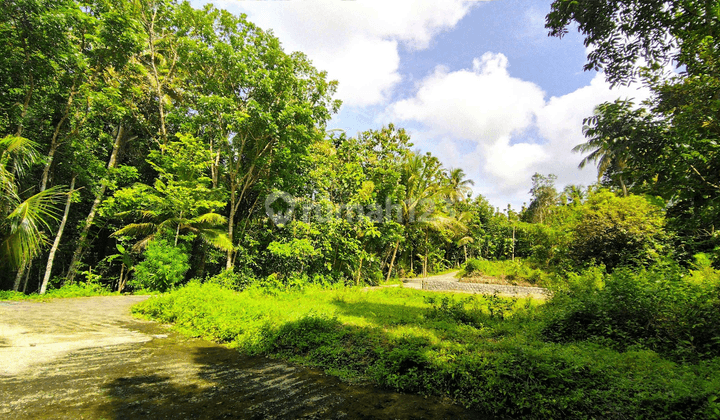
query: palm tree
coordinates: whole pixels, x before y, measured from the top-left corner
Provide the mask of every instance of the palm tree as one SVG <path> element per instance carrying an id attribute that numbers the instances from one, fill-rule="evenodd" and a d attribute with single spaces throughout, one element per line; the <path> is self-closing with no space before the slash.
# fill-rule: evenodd
<path id="1" fill-rule="evenodd" d="M 151 211 L 144 211 L 143 216 L 151 218 L 149 222 L 132 223 L 114 232 L 111 236 L 116 237 L 124 236 L 141 237 L 133 246 L 133 250 L 137 252 L 143 250 L 159 233 L 171 231 L 175 233 L 175 246 L 177 246 L 180 233 L 191 233 L 196 235 L 209 245 L 225 251 L 234 249 L 224 230 L 224 225 L 228 222 L 224 217 L 216 213 L 210 212 L 191 218 L 186 218 L 166 213 L 158 213 Z"/>
<path id="2" fill-rule="evenodd" d="M 450 189 L 443 182 L 444 172 L 438 159 L 428 154 L 424 155 L 416 153 L 411 153 L 406 158 L 401 168 L 401 183 L 405 188 L 405 194 L 402 203 L 402 224 L 407 232 L 411 224 L 416 223 L 425 234 L 426 244 L 430 229 L 436 229 L 449 224 L 451 218 L 438 210 L 435 205 L 437 200 L 442 197 L 450 195 Z M 387 279 L 389 280 L 394 264 L 396 255 L 401 241 L 397 239 L 388 271 Z M 427 273 L 427 248 L 424 256 L 423 273 Z M 414 250 L 410 249 L 410 256 L 412 265 Z"/>
<path id="3" fill-rule="evenodd" d="M 573 152 L 588 153 L 582 160 L 579 165 L 581 169 L 591 162 L 596 163 L 598 174 L 598 180 L 607 175 L 617 175 L 617 180 L 622 189 L 624 196 L 628 194 L 627 186 L 623 177 L 623 172 L 626 168 L 630 157 L 630 143 L 634 135 L 637 135 L 636 125 L 637 117 L 643 114 L 642 110 L 632 111 L 633 102 L 620 100 L 613 103 L 605 103 L 598 106 L 595 111 L 595 115 L 584 121 L 583 132 L 588 141 L 573 148 Z"/>
<path id="4" fill-rule="evenodd" d="M 455 169 L 451 169 L 447 175 L 450 192 L 449 197 L 453 202 L 458 202 L 466 200 L 472 191 L 471 187 L 475 185 L 474 181 L 469 179 L 465 179 L 466 175 L 460 167 Z"/>
<path id="5" fill-rule="evenodd" d="M 17 136 L 7 136 L 0 141 L 0 261 L 7 262 L 12 269 L 17 269 L 38 255 L 42 248 L 48 241 L 43 229 L 49 229 L 49 222 L 57 219 L 57 210 L 55 204 L 62 194 L 59 187 L 50 188 L 24 199 L 18 185 L 17 180 L 31 164 L 37 161 L 37 155 L 34 143 L 25 138 Z"/>

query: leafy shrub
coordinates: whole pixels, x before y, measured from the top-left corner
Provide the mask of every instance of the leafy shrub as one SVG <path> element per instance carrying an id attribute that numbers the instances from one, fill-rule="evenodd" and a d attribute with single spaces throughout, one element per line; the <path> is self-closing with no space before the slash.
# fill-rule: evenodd
<path id="1" fill-rule="evenodd" d="M 480 313 L 476 308 L 466 309 L 466 305 L 476 302 L 473 298 L 469 297 L 461 300 L 455 300 L 447 296 L 437 299 L 433 296 L 427 296 L 424 301 L 431 306 L 427 316 L 432 319 L 447 319 L 464 324 L 472 325 L 481 327 L 480 318 Z"/>
<path id="2" fill-rule="evenodd" d="M 136 265 L 134 278 L 129 284 L 136 288 L 164 292 L 174 287 L 183 281 L 186 273 L 190 267 L 188 254 L 178 247 L 172 246 L 165 240 L 157 240 L 149 243 L 145 254 L 145 260 Z"/>
<path id="3" fill-rule="evenodd" d="M 358 289 L 327 290 L 311 287 L 269 294 L 253 287 L 239 294 L 214 284 L 192 282 L 187 286 L 143 302 L 132 310 L 175 324 L 183 331 L 226 342 L 250 354 L 262 353 L 324 368 L 327 372 L 349 379 L 369 381 L 395 390 L 448 397 L 496 418 L 601 418 L 605 419 L 650 418 L 656 419 L 717 418 L 715 397 L 720 393 L 720 358 L 689 365 L 678 365 L 649 350 L 635 350 L 622 353 L 591 343 L 562 344 L 539 341 L 535 335 L 533 321 L 526 317 L 491 318 L 474 310 L 488 303 L 484 300 L 462 303 L 455 297 L 435 295 L 434 310 L 423 301 L 430 294 L 398 288 L 359 293 Z M 483 328 L 476 328 L 462 320 L 483 319 Z M 437 310 L 438 317 L 426 316 Z"/>
<path id="4" fill-rule="evenodd" d="M 0 301 L 8 300 L 12 301 L 23 300 L 28 299 L 28 295 L 25 294 L 21 292 L 11 291 L 0 290 Z"/>
<path id="5" fill-rule="evenodd" d="M 33 294 L 25 294 L 20 292 L 8 291 L 0 291 L 0 300 L 10 300 L 14 301 L 23 300 L 40 300 L 56 298 L 61 298 L 84 297 L 110 295 L 114 294 L 98 283 L 88 282 L 78 282 L 80 283 L 67 284 L 57 289 L 48 289 L 45 295 Z"/>
<path id="6" fill-rule="evenodd" d="M 466 263 L 462 273 L 462 277 L 485 276 L 507 281 L 511 283 L 520 282 L 520 281 L 543 286 L 549 286 L 557 281 L 556 276 L 539 269 L 533 268 L 529 262 L 521 259 L 500 261 L 493 261 L 477 259 L 470 259 Z"/>
<path id="7" fill-rule="evenodd" d="M 471 259 L 466 262 L 465 267 L 465 271 L 467 274 L 471 274 L 482 273 L 483 269 L 486 265 L 484 260 L 475 259 Z"/>
<path id="8" fill-rule="evenodd" d="M 608 191 L 601 191 L 591 195 L 580 210 L 581 216 L 572 227 L 572 243 L 570 247 L 571 256 L 579 267 L 585 266 L 591 261 L 604 265 L 610 270 L 623 265 L 643 266 L 659 261 L 666 237 L 664 229 L 665 219 L 662 209 L 640 196 L 619 197 Z"/>
<path id="9" fill-rule="evenodd" d="M 224 270 L 220 273 L 207 279 L 206 282 L 216 284 L 222 287 L 230 290 L 241 291 L 243 290 L 255 282 L 255 279 L 245 274 L 235 273 L 233 269 L 228 270 Z"/>
<path id="10" fill-rule="evenodd" d="M 569 291 L 556 293 L 547 306 L 547 324 L 544 331 L 546 337 L 559 342 L 591 339 L 605 343 L 619 350 L 635 348 L 649 348 L 675 360 L 697 360 L 720 356 L 720 277 L 715 270 L 686 272 L 675 264 L 665 264 L 635 273 L 623 267 L 608 275 L 602 273 L 602 269 L 591 269 L 571 279 Z"/>

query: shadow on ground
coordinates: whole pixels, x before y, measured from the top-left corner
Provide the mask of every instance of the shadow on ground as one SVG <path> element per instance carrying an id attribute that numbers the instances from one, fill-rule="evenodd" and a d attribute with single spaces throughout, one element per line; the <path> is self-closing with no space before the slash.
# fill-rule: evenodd
<path id="1" fill-rule="evenodd" d="M 431 419 L 478 418 L 476 413 L 471 413 L 457 406 L 416 396 L 399 394 L 364 386 L 352 386 L 313 370 L 295 367 L 264 358 L 244 357 L 233 350 L 218 346 L 196 347 L 193 352 L 193 364 L 197 369 L 195 377 L 179 381 L 177 376 L 159 373 L 119 377 L 103 386 L 108 402 L 97 409 L 96 417 L 111 419 L 348 419 Z"/>

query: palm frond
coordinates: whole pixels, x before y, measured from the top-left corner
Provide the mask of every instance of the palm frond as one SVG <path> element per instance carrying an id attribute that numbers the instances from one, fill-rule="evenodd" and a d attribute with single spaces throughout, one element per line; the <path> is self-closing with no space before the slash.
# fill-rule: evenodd
<path id="1" fill-rule="evenodd" d="M 17 267 L 24 261 L 28 261 L 36 256 L 47 242 L 44 230 L 50 230 L 49 222 L 57 219 L 57 209 L 56 204 L 65 194 L 60 187 L 53 187 L 30 197 L 17 205 L 1 222 L 5 226 L 6 234 L 0 250 L 3 256 L 13 267 Z"/>
<path id="2" fill-rule="evenodd" d="M 220 249 L 224 251 L 232 251 L 234 248 L 231 240 L 230 240 L 225 232 L 219 229 L 207 229 L 202 232 L 201 236 L 204 241 L 210 245 L 216 248 Z"/>
<path id="3" fill-rule="evenodd" d="M 111 237 L 128 236 L 147 236 L 152 234 L 157 231 L 158 227 L 155 223 L 147 222 L 149 223 L 136 223 L 130 224 L 116 231 L 110 235 Z"/>
<path id="4" fill-rule="evenodd" d="M 457 246 L 463 246 L 468 244 L 469 243 L 474 243 L 474 239 L 471 237 L 466 236 L 462 238 L 457 242 Z"/>
<path id="5" fill-rule="evenodd" d="M 192 219 L 191 223 L 196 223 L 207 224 L 213 226 L 222 225 L 227 223 L 227 219 L 223 216 L 219 214 L 210 212 L 211 213 L 206 213 L 196 217 Z"/>

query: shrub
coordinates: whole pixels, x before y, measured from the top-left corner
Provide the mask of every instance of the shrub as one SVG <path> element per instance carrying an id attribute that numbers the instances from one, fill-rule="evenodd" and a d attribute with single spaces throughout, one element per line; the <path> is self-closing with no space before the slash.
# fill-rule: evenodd
<path id="1" fill-rule="evenodd" d="M 483 260 L 475 259 L 471 259 L 466 262 L 465 267 L 465 272 L 468 274 L 481 273 L 485 265 Z"/>
<path id="2" fill-rule="evenodd" d="M 329 373 L 349 379 L 368 381 L 396 390 L 449 398 L 472 407 L 493 418 L 533 418 L 537 419 L 582 418 L 622 419 L 631 418 L 671 419 L 690 418 L 718 418 L 716 397 L 720 391 L 720 358 L 692 364 L 680 365 L 664 359 L 653 351 L 643 350 L 620 352 L 591 343 L 556 344 L 538 340 L 534 331 L 538 324 L 529 317 L 486 314 L 484 305 L 506 305 L 483 298 L 437 295 L 398 288 L 376 290 L 366 293 L 351 289 L 329 291 L 314 287 L 268 294 L 255 287 L 239 294 L 214 284 L 192 282 L 187 286 L 143 302 L 132 310 L 178 325 L 184 331 L 231 344 L 250 354 L 262 353 L 324 368 Z M 423 298 L 430 296 L 437 298 L 429 307 Z M 482 319 L 483 325 L 471 325 Z"/>
<path id="3" fill-rule="evenodd" d="M 720 287 L 717 270 L 685 272 L 674 263 L 660 265 L 635 273 L 626 268 L 620 269 L 611 274 L 602 274 L 602 268 L 594 268 L 571 278 L 569 290 L 556 293 L 546 307 L 547 324 L 544 329 L 544 335 L 554 341 L 564 341 L 593 340 L 602 342 L 622 351 L 632 348 L 646 348 L 651 349 L 675 360 L 697 360 L 720 356 Z"/>
<path id="4" fill-rule="evenodd" d="M 546 287 L 556 283 L 554 276 L 542 270 L 532 267 L 529 262 L 520 259 L 503 261 L 492 261 L 476 259 L 471 259 L 466 262 L 462 275 L 463 277 L 470 276 L 484 276 L 491 277 L 512 282 L 522 281 Z"/>
<path id="5" fill-rule="evenodd" d="M 156 291 L 164 292 L 174 287 L 183 281 L 186 273 L 190 267 L 188 254 L 178 247 L 172 246 L 165 240 L 157 240 L 149 243 L 145 254 L 145 260 L 136 265 L 135 269 L 134 278 L 129 284 L 138 289 L 146 289 Z"/>
<path id="6" fill-rule="evenodd" d="M 661 209 L 640 196 L 619 197 L 608 191 L 602 191 L 592 194 L 581 210 L 581 216 L 572 230 L 573 241 L 570 247 L 571 255 L 580 268 L 593 260 L 598 264 L 603 264 L 610 270 L 623 265 L 644 266 L 658 261 L 662 253 L 663 243 L 665 239 L 665 218 Z"/>
<path id="7" fill-rule="evenodd" d="M 228 270 L 224 270 L 220 273 L 207 279 L 206 282 L 216 284 L 222 287 L 230 290 L 241 291 L 253 284 L 257 281 L 248 275 L 240 273 L 235 273 L 233 269 Z"/>

